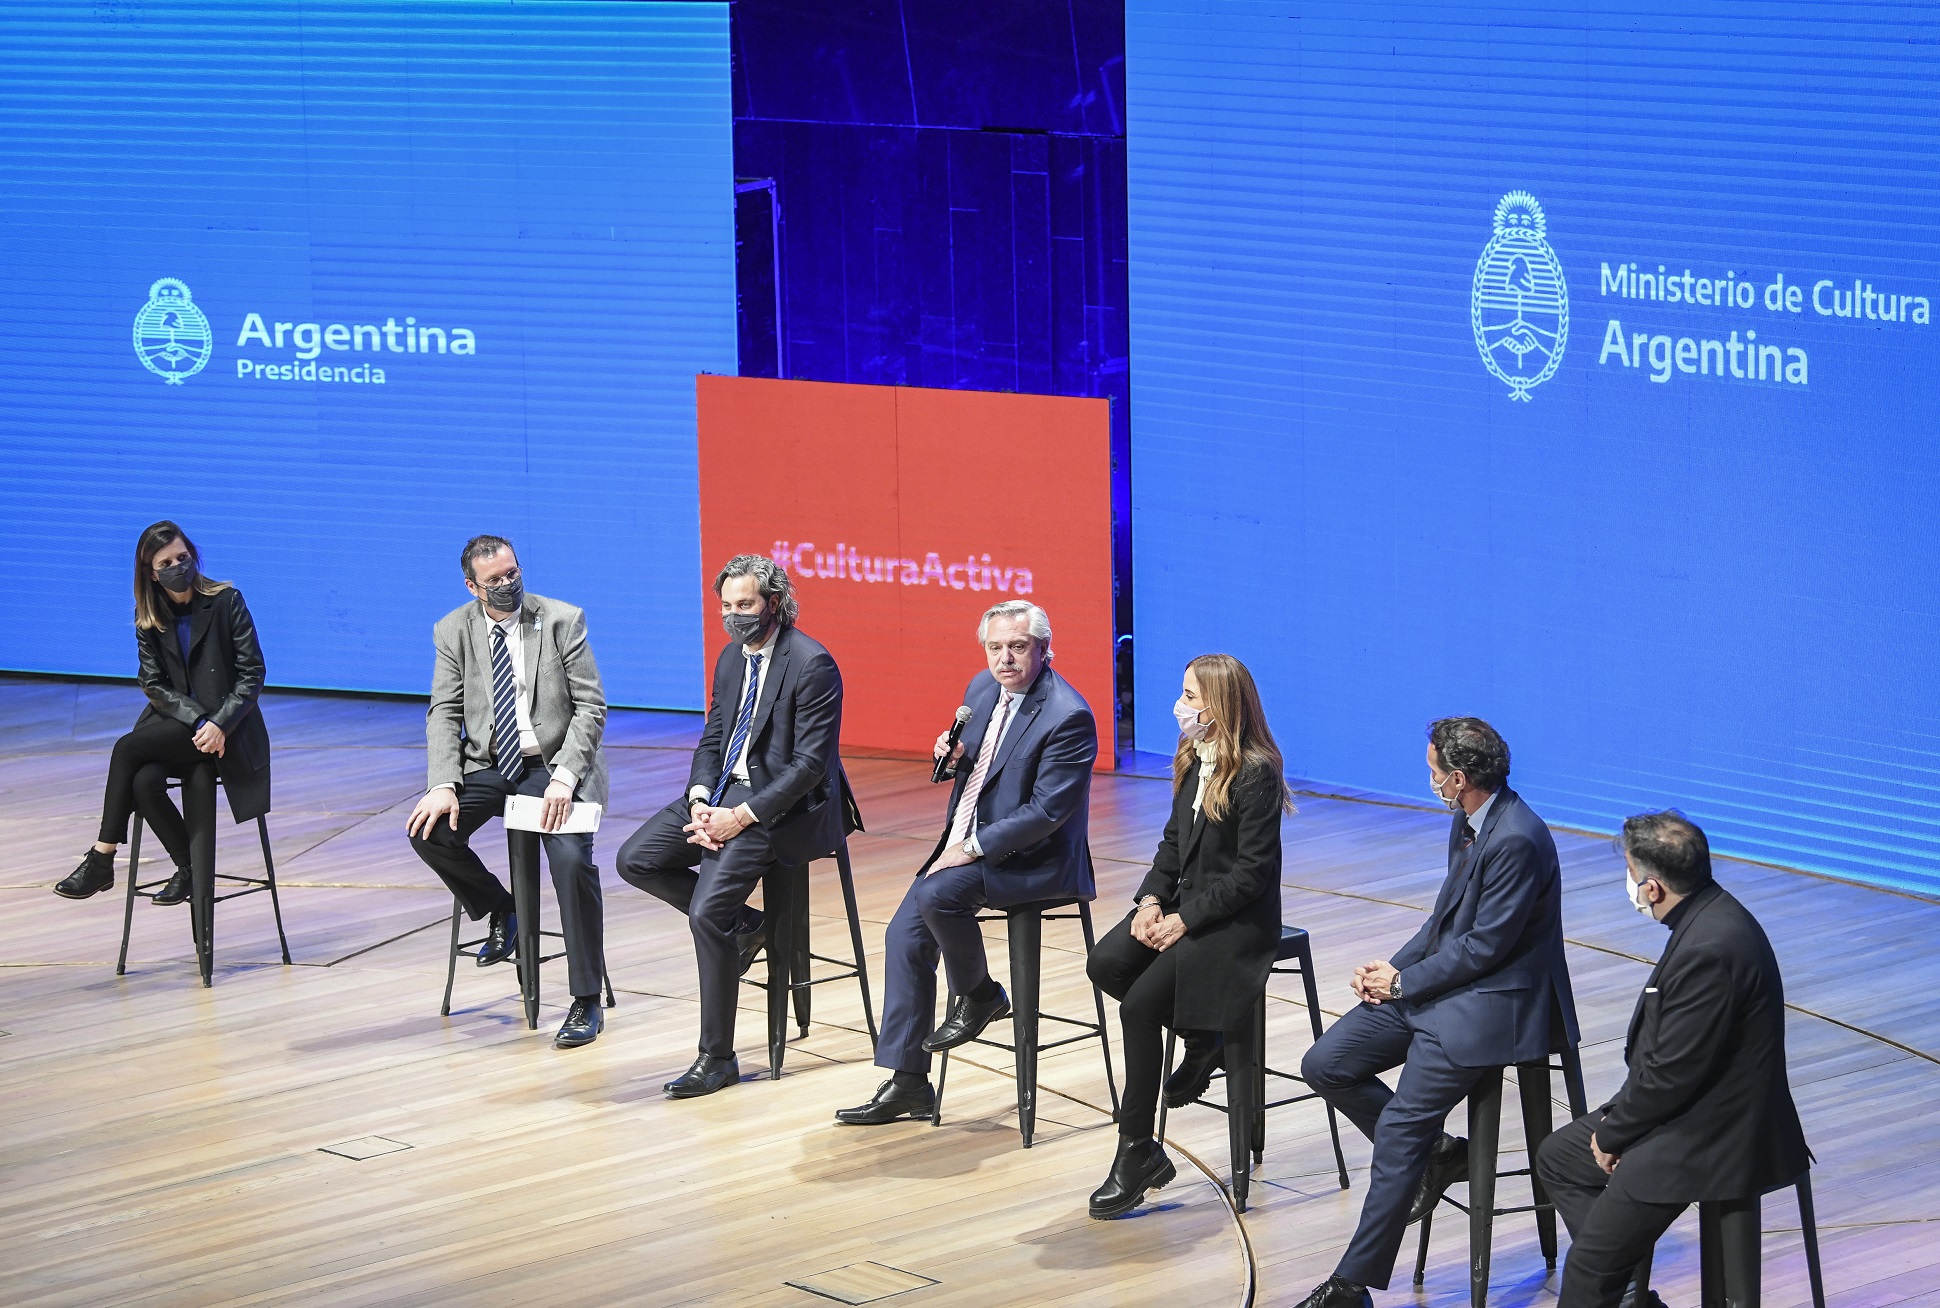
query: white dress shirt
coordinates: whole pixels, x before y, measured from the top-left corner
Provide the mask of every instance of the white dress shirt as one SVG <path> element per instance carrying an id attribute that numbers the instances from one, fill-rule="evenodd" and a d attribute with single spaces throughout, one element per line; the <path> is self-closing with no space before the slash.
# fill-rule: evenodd
<path id="1" fill-rule="evenodd" d="M 764 643 L 757 647 L 743 646 L 744 673 L 732 711 L 726 724 L 727 738 L 723 745 L 731 744 L 734 730 L 749 692 L 749 676 L 754 655 L 762 655 L 762 660 L 755 685 L 755 701 L 758 706 L 765 689 L 765 682 L 773 665 L 773 655 L 781 628 L 778 623 Z M 729 765 L 733 779 L 743 785 L 753 786 L 746 762 L 753 734 L 751 729 L 740 750 Z M 710 787 L 696 784 L 690 788 L 690 802 L 707 799 L 713 791 Z"/>
<path id="2" fill-rule="evenodd" d="M 1474 838 L 1479 838 L 1488 812 L 1502 791 L 1498 787 L 1497 791 L 1491 793 L 1481 806 L 1472 814 L 1468 816 L 1466 820 Z"/>
<path id="3" fill-rule="evenodd" d="M 991 721 L 993 726 L 1001 714 L 1003 723 L 991 753 L 993 767 L 995 759 L 1017 718 L 1014 702 L 1020 697 L 1019 693 L 1003 689 L 992 711 Z M 981 845 L 975 834 L 979 821 L 973 809 L 971 816 L 971 834 L 964 843 L 966 850 L 974 858 L 981 858 L 983 853 Z M 987 785 L 987 775 L 984 779 Z"/>

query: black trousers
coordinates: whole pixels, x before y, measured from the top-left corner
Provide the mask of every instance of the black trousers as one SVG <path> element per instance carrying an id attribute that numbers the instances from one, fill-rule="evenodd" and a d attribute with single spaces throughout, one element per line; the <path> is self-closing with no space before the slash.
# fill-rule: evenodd
<path id="1" fill-rule="evenodd" d="M 1119 1135 L 1132 1139 L 1148 1139 L 1152 1137 L 1163 1072 L 1163 1029 L 1172 1023 L 1180 955 L 1175 950 L 1157 951 L 1132 938 L 1128 917 L 1098 940 L 1087 961 L 1087 972 L 1095 985 L 1118 1000 L 1127 1077 L 1121 1102 Z"/>
<path id="2" fill-rule="evenodd" d="M 749 896 L 775 862 L 767 831 L 758 823 L 742 831 L 717 852 L 690 842 L 683 828 L 689 820 L 689 802 L 683 797 L 653 816 L 621 845 L 616 870 L 624 880 L 674 906 L 688 917 L 696 954 L 701 1006 L 700 1052 L 714 1058 L 733 1057 L 740 965 L 737 937 L 758 927 L 762 915 L 746 906 Z M 725 793 L 721 806 L 733 808 L 753 793 L 750 788 L 736 783 Z"/>
<path id="3" fill-rule="evenodd" d="M 515 785 L 494 769 L 466 774 L 458 791 L 459 811 L 456 831 L 442 818 L 424 836 L 411 836 L 413 849 L 441 878 L 474 921 L 492 912 L 512 912 L 513 896 L 470 847 L 471 836 L 491 818 L 502 816 L 509 795 L 542 796 L 550 780 L 548 769 L 531 761 Z M 592 834 L 540 835 L 554 885 L 569 972 L 570 991 L 576 998 L 597 997 L 604 974 L 603 945 L 603 906 L 598 870 L 594 863 Z"/>
<path id="4" fill-rule="evenodd" d="M 1553 1132 L 1538 1150 L 1534 1165 L 1572 1237 L 1559 1298 L 1560 1308 L 1617 1308 L 1639 1262 L 1687 1205 L 1651 1202 L 1631 1198 L 1625 1184 L 1627 1164 L 1621 1163 L 1607 1176 L 1594 1161 L 1589 1143 L 1604 1114 L 1598 1109 Z"/>
<path id="5" fill-rule="evenodd" d="M 129 817 L 137 811 L 178 867 L 186 866 L 212 873 L 214 860 L 217 757 L 195 748 L 192 729 L 173 719 L 154 716 L 117 740 L 111 756 L 98 841 L 119 845 L 127 842 Z M 178 810 L 165 791 L 169 778 L 182 779 L 183 810 Z"/>
<path id="6" fill-rule="evenodd" d="M 1301 1077 L 1373 1142 L 1370 1177 L 1357 1229 L 1335 1272 L 1352 1283 L 1386 1289 L 1405 1231 L 1408 1208 L 1450 1111 L 1465 1098 L 1485 1069 L 1456 1065 L 1433 1033 L 1416 1022 L 1407 1002 L 1376 1004 L 1363 1003 L 1343 1014 L 1309 1050 L 1302 1063 Z M 1402 1070 L 1392 1091 L 1378 1075 L 1398 1066 Z"/>

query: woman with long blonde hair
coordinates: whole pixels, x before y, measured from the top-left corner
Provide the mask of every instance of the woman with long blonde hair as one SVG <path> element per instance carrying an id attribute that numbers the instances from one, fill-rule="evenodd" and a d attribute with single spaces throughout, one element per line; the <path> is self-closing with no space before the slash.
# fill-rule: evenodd
<path id="1" fill-rule="evenodd" d="M 1174 1107 L 1203 1094 L 1219 1061 L 1222 1032 L 1245 1028 L 1272 966 L 1280 938 L 1281 816 L 1294 810 L 1281 755 L 1266 722 L 1253 677 L 1237 658 L 1209 653 L 1189 662 L 1174 712 L 1181 732 L 1173 766 L 1173 810 L 1132 913 L 1098 941 L 1087 962 L 1090 978 L 1119 1001 L 1127 1070 L 1117 1152 L 1105 1183 L 1090 1196 L 1090 1216 L 1104 1220 L 1128 1212 L 1174 1177 L 1176 1169 L 1152 1134 L 1163 1069 L 1163 1027 L 1183 1034 L 1187 1052 L 1163 1091 Z"/>
<path id="2" fill-rule="evenodd" d="M 79 900 L 114 886 L 114 854 L 128 835 L 128 819 L 138 811 L 174 862 L 176 872 L 153 898 L 158 905 L 178 904 L 189 898 L 196 868 L 213 877 L 216 781 L 220 775 L 236 822 L 250 821 L 269 810 L 269 738 L 256 704 L 266 671 L 252 619 L 238 589 L 202 574 L 200 551 L 176 523 L 165 520 L 149 525 L 136 540 L 133 581 L 139 684 L 148 702 L 133 729 L 118 740 L 112 752 L 98 837 L 74 871 L 55 885 L 56 894 Z M 165 789 L 170 778 L 182 781 L 182 808 L 178 810 Z"/>

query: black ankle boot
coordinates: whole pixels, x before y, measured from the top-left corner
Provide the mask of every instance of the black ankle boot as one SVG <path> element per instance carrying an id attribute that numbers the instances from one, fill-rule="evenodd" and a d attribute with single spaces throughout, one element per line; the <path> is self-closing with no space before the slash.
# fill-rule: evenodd
<path id="1" fill-rule="evenodd" d="M 1139 1140 L 1121 1137 L 1115 1158 L 1105 1183 L 1090 1195 L 1089 1216 L 1103 1221 L 1126 1213 L 1144 1201 L 1147 1191 L 1162 1188 L 1176 1177 L 1176 1169 L 1160 1144 L 1151 1138 Z"/>
<path id="2" fill-rule="evenodd" d="M 154 894 L 153 901 L 156 905 L 170 906 L 182 903 L 189 898 L 192 888 L 192 872 L 188 866 L 178 866 L 164 888 Z"/>
<path id="3" fill-rule="evenodd" d="M 1223 1035 L 1212 1032 L 1192 1032 L 1186 1037 L 1184 1053 L 1176 1069 L 1163 1086 L 1165 1103 L 1171 1108 L 1179 1108 L 1200 1098 L 1209 1087 L 1215 1071 L 1223 1064 Z"/>
<path id="4" fill-rule="evenodd" d="M 74 871 L 57 883 L 54 889 L 56 894 L 72 899 L 84 899 L 114 886 L 114 854 L 103 852 L 90 846 Z"/>

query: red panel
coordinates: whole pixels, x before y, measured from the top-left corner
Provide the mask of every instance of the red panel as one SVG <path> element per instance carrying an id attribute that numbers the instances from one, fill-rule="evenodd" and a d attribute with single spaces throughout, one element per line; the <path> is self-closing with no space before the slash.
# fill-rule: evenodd
<path id="1" fill-rule="evenodd" d="M 966 680 L 984 665 L 974 632 L 982 612 L 995 602 L 1021 596 L 1042 606 L 1052 619 L 1055 665 L 1091 703 L 1101 732 L 1099 768 L 1109 771 L 1115 760 L 1108 400 L 707 376 L 698 377 L 700 501 L 706 667 L 724 640 L 710 581 L 721 564 L 737 553 L 769 553 L 788 568 L 801 602 L 800 626 L 830 648 L 842 668 L 845 688 L 843 744 L 849 748 L 925 753 L 950 720 Z"/>

